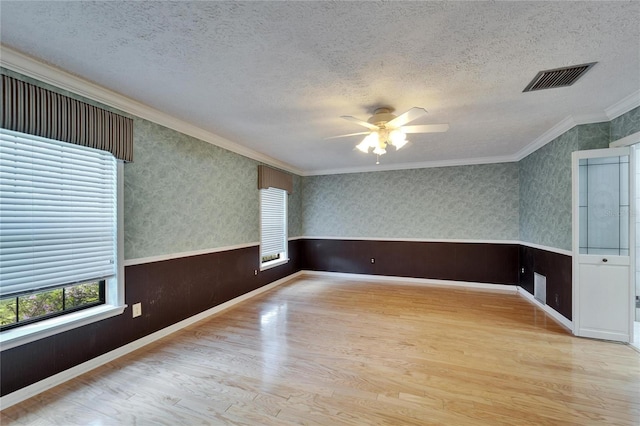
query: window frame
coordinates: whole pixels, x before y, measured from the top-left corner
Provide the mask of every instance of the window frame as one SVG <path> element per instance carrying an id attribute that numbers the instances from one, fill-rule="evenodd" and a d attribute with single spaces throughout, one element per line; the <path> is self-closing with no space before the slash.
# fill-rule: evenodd
<path id="1" fill-rule="evenodd" d="M 262 271 L 288 263 L 289 259 L 288 252 L 288 192 L 280 188 L 271 187 L 259 190 L 260 208 L 260 236 L 259 257 L 260 271 Z M 284 241 L 284 251 L 280 253 L 281 257 L 280 258 L 264 262 L 262 261 L 263 255 L 262 251 L 263 241 L 262 237 L 263 223 L 263 208 L 264 210 L 262 195 L 262 191 L 267 191 L 270 190 L 275 190 L 282 191 L 284 196 L 283 199 L 283 221 L 284 219 L 283 227 L 284 235 L 282 236 Z"/>
<path id="2" fill-rule="evenodd" d="M 9 349 L 29 343 L 115 316 L 122 314 L 126 308 L 124 293 L 124 193 L 124 161 L 116 158 L 116 259 L 116 275 L 105 280 L 105 303 L 100 305 L 72 312 L 36 322 L 8 329 L 0 332 L 0 352 Z M 29 137 L 42 138 L 34 135 L 25 135 Z"/>
<path id="3" fill-rule="evenodd" d="M 60 287 L 48 288 L 26 293 L 19 293 L 3 299 L 4 300 L 14 300 L 16 307 L 16 313 L 15 322 L 8 324 L 0 324 L 0 331 L 4 331 L 24 326 L 33 323 L 46 320 L 54 317 L 66 315 L 73 312 L 105 304 L 105 296 L 106 280 L 102 279 L 89 282 L 77 283 L 67 285 Z M 58 289 L 61 293 L 61 300 L 62 304 L 61 309 L 57 310 L 38 316 L 20 320 L 21 305 L 22 305 L 21 299 L 29 296 L 58 291 Z M 98 300 L 75 306 L 68 307 L 66 303 L 67 299 L 66 294 L 69 288 L 93 283 L 98 286 Z"/>

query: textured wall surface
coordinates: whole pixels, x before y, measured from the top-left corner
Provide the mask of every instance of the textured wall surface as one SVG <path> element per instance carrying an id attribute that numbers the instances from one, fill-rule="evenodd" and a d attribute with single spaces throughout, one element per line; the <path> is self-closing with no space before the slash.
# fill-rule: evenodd
<path id="1" fill-rule="evenodd" d="M 136 119 L 134 125 L 134 135 L 135 163 L 125 164 L 125 258 L 137 258 L 259 241 L 259 194 L 257 188 L 257 162 L 148 121 Z"/>
<path id="2" fill-rule="evenodd" d="M 616 140 L 627 136 L 636 132 L 640 131 L 640 107 L 638 107 L 618 117 L 611 121 L 611 127 L 610 132 L 611 142 L 616 141 Z"/>
<path id="3" fill-rule="evenodd" d="M 293 174 L 293 194 L 288 195 L 288 237 L 297 237 L 303 235 L 302 230 L 302 184 L 303 178 Z"/>
<path id="4" fill-rule="evenodd" d="M 518 166 L 514 163 L 496 164 L 334 175 L 305 177 L 303 189 L 303 231 L 306 236 L 397 238 L 503 239 L 508 240 L 518 240 Z"/>
<path id="5" fill-rule="evenodd" d="M 567 250 L 572 249 L 571 176 L 571 155 L 573 151 L 608 147 L 610 124 L 607 122 L 577 126 L 531 154 L 519 162 L 520 196 L 520 239 L 524 241 Z"/>
<path id="6" fill-rule="evenodd" d="M 259 241 L 259 193 L 257 187 L 257 162 L 226 150 L 142 119 L 136 119 L 134 123 L 134 146 L 135 163 L 125 164 L 125 259 L 136 258 L 214 248 Z M 301 210 L 301 178 L 294 175 L 294 192 L 289 198 L 289 236 L 300 236 Z"/>

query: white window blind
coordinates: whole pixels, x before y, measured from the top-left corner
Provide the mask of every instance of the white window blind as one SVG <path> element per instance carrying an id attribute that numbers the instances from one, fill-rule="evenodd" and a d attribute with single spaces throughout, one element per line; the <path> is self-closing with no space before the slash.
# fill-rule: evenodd
<path id="1" fill-rule="evenodd" d="M 4 296 L 44 288 L 97 280 L 114 276 L 116 272 L 117 222 L 117 160 L 108 152 L 2 129 L 0 129 L 0 295 Z"/>
<path id="2" fill-rule="evenodd" d="M 261 203 L 261 244 L 260 249 L 261 259 L 267 256 L 271 256 L 283 253 L 286 258 L 287 236 L 287 229 L 286 225 L 287 221 L 286 211 L 287 191 L 275 188 L 260 189 Z"/>

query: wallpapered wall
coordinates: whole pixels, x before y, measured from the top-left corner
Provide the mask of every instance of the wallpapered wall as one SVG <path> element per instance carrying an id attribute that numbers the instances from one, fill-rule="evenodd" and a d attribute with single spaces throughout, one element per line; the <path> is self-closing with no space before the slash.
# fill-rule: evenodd
<path id="1" fill-rule="evenodd" d="M 303 234 L 302 204 L 303 178 L 294 174 L 293 177 L 293 193 L 288 196 L 288 237 L 295 237 L 302 236 Z"/>
<path id="2" fill-rule="evenodd" d="M 634 133 L 640 131 L 640 107 L 636 107 L 636 108 L 618 117 L 611 121 L 610 140 L 612 142 Z"/>
<path id="3" fill-rule="evenodd" d="M 249 159 L 151 122 L 140 119 L 134 119 L 134 148 L 135 162 L 125 164 L 125 202 L 124 206 L 125 236 L 125 258 L 136 258 L 259 241 L 259 199 L 257 195 L 257 163 Z"/>
<path id="4" fill-rule="evenodd" d="M 258 162 L 157 124 L 125 113 L 80 96 L 6 69 L 1 69 L 2 73 L 134 119 L 134 162 L 125 164 L 124 197 L 125 259 L 139 258 L 221 247 L 259 241 L 259 193 L 257 189 L 257 168 Z M 294 192 L 289 198 L 289 236 L 301 236 L 301 178 L 294 175 Z"/>
<path id="5" fill-rule="evenodd" d="M 429 238 L 512 240 L 518 240 L 518 167 L 516 163 L 495 164 L 333 175 L 305 177 L 303 181 L 303 232 L 305 236 L 314 236 L 392 238 Z"/>
<path id="6" fill-rule="evenodd" d="M 248 158 L 151 122 L 136 118 L 134 122 L 134 162 L 125 165 L 125 258 L 130 259 L 228 246 L 237 244 L 259 242 L 259 193 L 257 189 L 257 162 Z M 294 192 L 289 198 L 289 236 L 300 236 L 301 192 L 300 176 L 294 176 Z"/>
<path id="7" fill-rule="evenodd" d="M 520 196 L 520 239 L 524 241 L 567 250 L 572 248 L 571 152 L 578 150 L 607 148 L 610 140 L 610 122 L 592 124 L 580 125 L 575 127 L 523 159 L 519 162 Z"/>

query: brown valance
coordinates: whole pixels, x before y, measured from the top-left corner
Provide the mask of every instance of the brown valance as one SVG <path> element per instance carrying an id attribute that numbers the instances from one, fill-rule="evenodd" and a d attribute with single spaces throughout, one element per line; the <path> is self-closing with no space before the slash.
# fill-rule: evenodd
<path id="1" fill-rule="evenodd" d="M 293 191 L 293 178 L 290 174 L 262 165 L 258 165 L 258 189 L 266 189 L 270 187 L 286 190 L 290 195 Z"/>
<path id="2" fill-rule="evenodd" d="M 7 129 L 94 148 L 110 152 L 117 158 L 126 161 L 133 161 L 133 120 L 74 99 L 2 74 L 2 111 L 0 115 L 0 127 Z"/>

